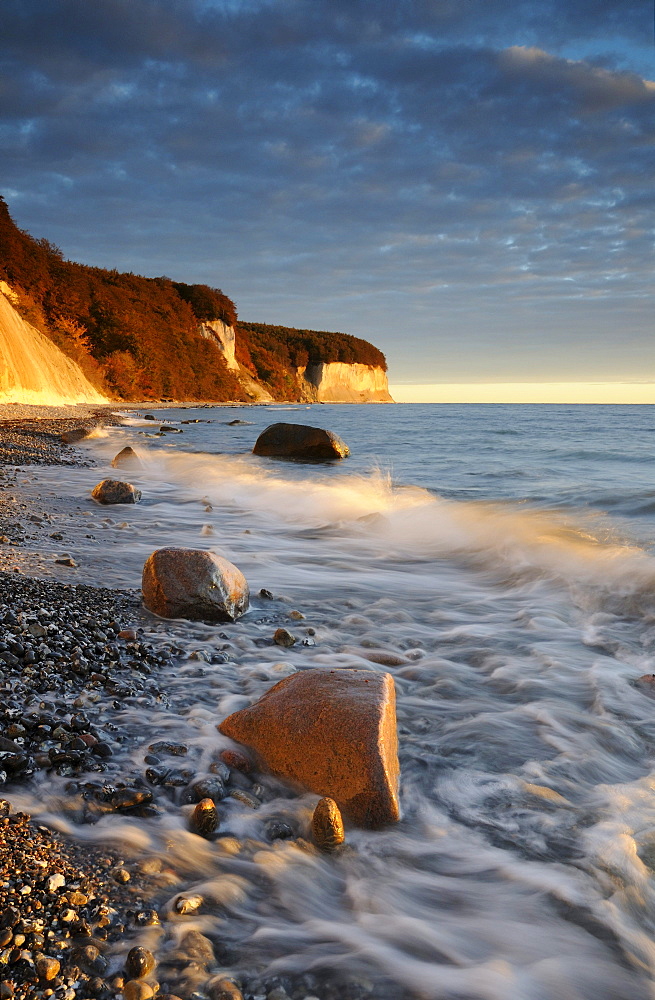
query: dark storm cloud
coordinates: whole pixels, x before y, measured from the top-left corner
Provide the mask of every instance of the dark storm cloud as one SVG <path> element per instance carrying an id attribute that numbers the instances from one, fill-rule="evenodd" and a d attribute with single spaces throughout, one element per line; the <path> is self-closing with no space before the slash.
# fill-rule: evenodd
<path id="1" fill-rule="evenodd" d="M 589 296 L 589 319 L 609 371 L 614 363 L 613 331 L 594 305 L 597 299 L 632 312 L 640 335 L 644 318 L 635 307 L 650 291 L 654 87 L 628 65 L 627 55 L 647 31 L 643 3 L 548 0 L 538 2 L 415 0 L 390 4 L 350 0 L 42 0 L 5 0 L 0 48 L 0 141 L 3 190 L 20 225 L 60 243 L 68 255 L 85 261 L 218 284 L 235 297 L 245 317 L 348 330 L 374 339 L 392 355 L 400 317 L 416 331 L 417 346 L 434 341 L 435 370 L 458 365 L 451 332 L 481 346 L 479 372 L 489 371 L 487 336 L 501 352 L 519 334 L 531 341 L 530 358 L 538 357 L 545 324 L 551 334 L 580 311 L 570 303 Z M 586 356 L 573 342 L 564 361 L 578 379 Z M 598 38 L 597 56 L 565 57 L 576 39 L 588 46 Z M 483 338 L 479 323 L 498 313 Z"/>

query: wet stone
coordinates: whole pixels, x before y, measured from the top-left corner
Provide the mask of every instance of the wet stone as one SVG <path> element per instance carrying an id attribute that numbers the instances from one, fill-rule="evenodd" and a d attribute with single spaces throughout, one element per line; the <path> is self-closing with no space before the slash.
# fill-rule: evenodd
<path id="1" fill-rule="evenodd" d="M 149 975 L 155 967 L 155 962 L 154 955 L 149 950 L 142 947 L 134 947 L 129 952 L 126 959 L 125 967 L 127 972 L 132 979 L 139 979 Z"/>
<path id="2" fill-rule="evenodd" d="M 273 640 L 275 644 L 288 648 L 292 647 L 297 641 L 296 637 L 286 629 L 282 628 L 278 628 L 273 635 Z"/>
<path id="3" fill-rule="evenodd" d="M 148 746 L 148 750 L 152 753 L 155 754 L 163 753 L 175 756 L 185 756 L 188 752 L 188 747 L 184 744 L 165 741 L 158 741 Z"/>

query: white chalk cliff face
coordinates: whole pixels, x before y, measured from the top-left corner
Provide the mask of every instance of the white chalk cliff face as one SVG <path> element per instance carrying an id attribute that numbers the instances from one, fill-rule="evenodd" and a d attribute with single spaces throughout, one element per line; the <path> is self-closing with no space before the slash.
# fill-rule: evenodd
<path id="1" fill-rule="evenodd" d="M 61 352 L 56 345 L 20 316 L 13 304 L 18 299 L 5 282 L 0 282 L 0 403 L 16 402 L 39 405 L 62 405 L 82 403 L 108 402 L 88 381 L 78 366 Z"/>
<path id="2" fill-rule="evenodd" d="M 383 368 L 360 364 L 350 364 L 337 362 L 310 365 L 304 370 L 298 370 L 306 386 L 310 397 L 320 402 L 351 402 L 355 403 L 376 402 L 394 402 L 389 393 L 387 375 Z"/>
<path id="3" fill-rule="evenodd" d="M 214 341 L 222 352 L 224 356 L 228 369 L 235 371 L 239 371 L 239 365 L 235 357 L 235 331 L 233 327 L 226 324 L 219 319 L 210 321 L 206 321 L 200 324 L 199 331 L 202 336 L 209 340 Z"/>

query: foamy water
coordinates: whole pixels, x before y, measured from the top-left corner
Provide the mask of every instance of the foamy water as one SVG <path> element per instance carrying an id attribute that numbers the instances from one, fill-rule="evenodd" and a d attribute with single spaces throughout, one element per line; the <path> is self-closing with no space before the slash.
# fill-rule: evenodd
<path id="1" fill-rule="evenodd" d="M 267 842 L 266 822 L 281 818 L 305 838 L 316 795 L 300 796 L 265 778 L 258 811 L 224 799 L 221 825 L 239 844 L 206 842 L 187 831 L 187 810 L 176 791 L 157 799 L 164 813 L 151 821 L 108 816 L 86 827 L 56 785 L 34 796 L 30 804 L 80 838 L 129 843 L 138 854 L 160 853 L 179 876 L 168 905 L 183 886 L 206 897 L 202 915 L 169 921 L 157 947 L 171 949 L 184 930 L 196 926 L 226 950 L 226 969 L 314 974 L 317 984 L 335 974 L 383 999 L 590 1000 L 655 997 L 655 898 L 651 866 L 655 857 L 654 703 L 633 681 L 655 669 L 655 501 L 649 443 L 654 429 L 649 407 L 352 407 L 179 411 L 158 415 L 185 434 L 150 437 L 161 424 L 136 417 L 85 445 L 105 469 L 37 469 L 27 490 L 69 498 L 80 530 L 69 550 L 80 563 L 79 581 L 137 588 L 144 559 L 154 548 L 170 544 L 209 548 L 241 567 L 254 593 L 251 610 L 239 624 L 217 627 L 172 621 L 153 641 L 174 641 L 183 653 L 165 683 L 168 706 L 126 702 L 119 722 L 131 736 L 115 768 L 142 775 L 145 747 L 156 738 L 183 740 L 200 775 L 225 741 L 215 724 L 297 668 L 365 666 L 394 674 L 398 697 L 403 820 L 384 832 L 348 831 L 352 851 L 337 858 L 320 856 L 289 841 Z M 353 458 L 328 468 L 259 460 L 248 454 L 260 428 L 279 419 L 323 425 L 344 435 Z M 137 507 L 99 508 L 87 498 L 115 453 L 128 442 L 141 452 L 144 468 L 128 476 L 145 494 Z M 301 639 L 290 651 L 271 645 L 271 635 L 281 623 Z M 257 596 L 261 587 L 276 595 L 273 603 Z"/>

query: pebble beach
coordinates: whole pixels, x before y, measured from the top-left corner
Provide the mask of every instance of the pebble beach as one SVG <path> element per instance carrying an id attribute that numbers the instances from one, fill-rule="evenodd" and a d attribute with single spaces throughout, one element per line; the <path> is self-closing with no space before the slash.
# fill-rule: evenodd
<path id="1" fill-rule="evenodd" d="M 147 687 L 148 677 L 134 674 L 137 661 L 149 672 L 147 651 L 134 642 L 117 641 L 118 633 L 136 638 L 141 608 L 133 595 L 33 580 L 18 571 L 0 572 L 0 645 L 2 688 L 0 707 L 0 781 L 8 793 L 14 792 L 39 769 L 102 774 L 116 731 L 102 732 L 81 694 L 89 684 L 89 661 L 94 660 L 95 689 L 117 695 L 127 673 L 133 686 Z M 1 800 L 2 845 L 0 851 L 0 955 L 3 998 L 55 997 L 60 998 L 114 996 L 122 984 L 106 977 L 109 964 L 102 954 L 140 921 L 156 919 L 145 903 L 153 891 L 152 876 L 131 868 L 120 854 L 74 843 Z M 0 407 L 0 533 L 5 551 L 21 545 L 26 531 L 42 520 L 11 494 L 18 467 L 40 464 L 73 464 L 82 460 L 72 447 L 63 443 L 61 435 L 73 428 L 91 428 L 116 418 L 94 407 L 34 407 L 6 405 Z"/>

